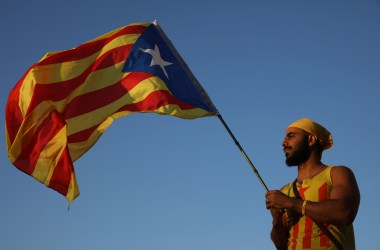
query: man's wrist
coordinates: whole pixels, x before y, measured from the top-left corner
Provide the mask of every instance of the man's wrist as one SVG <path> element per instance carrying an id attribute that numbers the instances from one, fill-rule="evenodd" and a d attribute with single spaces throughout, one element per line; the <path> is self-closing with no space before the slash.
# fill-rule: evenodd
<path id="1" fill-rule="evenodd" d="M 300 213 L 301 213 L 302 209 L 303 200 L 296 198 L 290 198 L 289 207 L 287 208 L 289 208 Z"/>

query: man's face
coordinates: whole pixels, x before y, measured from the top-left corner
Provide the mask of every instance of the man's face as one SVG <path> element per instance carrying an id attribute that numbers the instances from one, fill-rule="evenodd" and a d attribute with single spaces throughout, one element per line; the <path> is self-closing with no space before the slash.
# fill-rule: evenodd
<path id="1" fill-rule="evenodd" d="M 283 148 L 286 158 L 286 164 L 289 166 L 297 166 L 304 162 L 309 158 L 311 151 L 308 142 L 308 134 L 300 128 L 291 127 L 286 130 L 286 135 L 284 140 L 282 144 Z"/>

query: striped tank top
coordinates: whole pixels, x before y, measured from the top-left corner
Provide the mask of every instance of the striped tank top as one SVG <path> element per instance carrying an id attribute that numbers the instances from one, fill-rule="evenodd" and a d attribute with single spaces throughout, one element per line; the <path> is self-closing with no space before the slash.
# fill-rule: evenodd
<path id="1" fill-rule="evenodd" d="M 290 230 L 290 235 L 288 241 L 288 250 L 312 249 L 319 250 L 332 250 L 336 249 L 334 245 L 312 220 L 309 216 L 302 216 L 297 223 L 292 226 Z M 305 200 L 316 202 L 329 199 L 332 186 L 331 176 L 330 175 L 332 167 L 328 166 L 326 169 L 317 175 L 311 178 L 303 180 L 302 184 L 297 183 L 297 187 L 300 194 L 304 201 Z M 355 242 L 353 226 L 352 224 L 348 226 L 342 226 L 330 225 L 324 224 L 337 239 L 341 243 L 345 250 L 355 250 Z M 289 182 L 282 190 L 282 192 L 291 197 L 295 197 L 292 186 L 293 182 Z M 288 220 L 288 213 L 284 213 L 284 221 Z"/>

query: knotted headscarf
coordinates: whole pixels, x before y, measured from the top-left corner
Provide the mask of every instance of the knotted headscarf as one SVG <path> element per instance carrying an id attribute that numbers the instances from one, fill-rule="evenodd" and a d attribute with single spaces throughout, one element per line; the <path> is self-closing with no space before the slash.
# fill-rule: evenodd
<path id="1" fill-rule="evenodd" d="M 289 125 L 289 127 L 294 127 L 299 128 L 311 134 L 316 136 L 318 139 L 323 148 L 323 150 L 331 148 L 333 146 L 333 142 L 331 133 L 325 128 L 319 124 L 307 118 L 303 118 Z"/>

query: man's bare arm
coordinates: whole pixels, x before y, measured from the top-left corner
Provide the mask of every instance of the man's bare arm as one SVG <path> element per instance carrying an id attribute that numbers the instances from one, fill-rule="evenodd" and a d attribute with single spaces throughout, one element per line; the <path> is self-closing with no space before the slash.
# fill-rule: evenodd
<path id="1" fill-rule="evenodd" d="M 284 224 L 284 222 L 282 218 L 282 212 L 278 210 L 274 209 L 270 209 L 273 219 L 273 224 L 271 232 L 271 239 L 278 250 L 286 250 L 287 248 L 287 244 L 289 236 L 289 231 Z"/>

